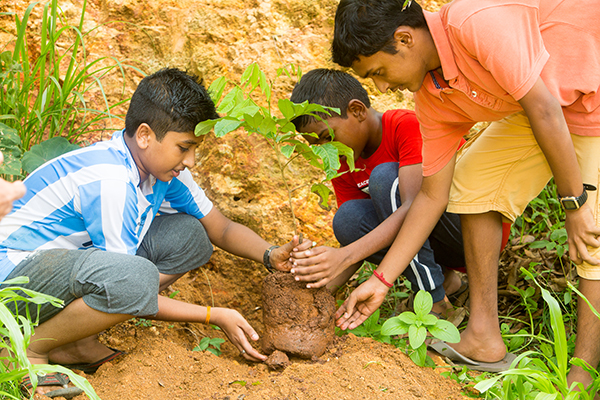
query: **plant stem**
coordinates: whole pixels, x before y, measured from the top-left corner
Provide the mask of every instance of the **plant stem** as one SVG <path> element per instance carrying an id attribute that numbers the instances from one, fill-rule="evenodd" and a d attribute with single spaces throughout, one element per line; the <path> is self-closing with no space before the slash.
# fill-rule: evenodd
<path id="1" fill-rule="evenodd" d="M 278 148 L 277 143 L 273 142 L 272 144 L 267 138 L 267 141 L 275 151 L 277 163 L 286 189 L 288 194 L 288 200 L 292 217 L 293 222 L 294 234 L 298 235 L 297 224 L 293 205 L 292 198 L 292 191 L 289 186 L 286 178 L 284 169 L 288 164 L 282 165 L 280 158 L 280 152 Z"/>

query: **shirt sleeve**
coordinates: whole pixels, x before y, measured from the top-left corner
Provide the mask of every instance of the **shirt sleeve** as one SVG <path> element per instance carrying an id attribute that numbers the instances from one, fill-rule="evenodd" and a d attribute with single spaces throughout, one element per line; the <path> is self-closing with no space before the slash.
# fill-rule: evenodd
<path id="1" fill-rule="evenodd" d="M 159 212 L 168 214 L 179 213 L 183 213 L 188 214 L 200 219 L 207 215 L 212 210 L 213 204 L 206 196 L 205 193 L 195 182 L 189 170 L 185 168 L 178 177 L 172 179 L 167 190 L 164 201 L 160 208 Z"/>
<path id="2" fill-rule="evenodd" d="M 525 4 L 497 5 L 492 4 L 448 26 L 449 34 L 454 45 L 462 47 L 468 54 L 479 62 L 484 69 L 488 70 L 501 87 L 517 101 L 521 99 L 533 86 L 539 77 L 542 70 L 549 57 L 548 53 L 545 47 L 540 29 L 539 12 L 537 7 Z"/>
<path id="3" fill-rule="evenodd" d="M 339 207 L 348 200 L 361 199 L 365 199 L 369 198 L 369 195 L 359 189 L 351 176 L 351 172 L 346 172 L 346 173 L 336 178 L 332 179 L 332 183 L 336 197 L 337 206 Z M 349 168 L 346 162 L 342 161 L 342 165 L 338 172 L 348 171 Z"/>

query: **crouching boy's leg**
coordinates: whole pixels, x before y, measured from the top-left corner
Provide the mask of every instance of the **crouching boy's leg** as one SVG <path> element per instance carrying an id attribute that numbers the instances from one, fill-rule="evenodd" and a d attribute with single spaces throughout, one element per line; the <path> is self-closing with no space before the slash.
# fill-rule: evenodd
<path id="1" fill-rule="evenodd" d="M 203 226 L 198 219 L 186 214 L 173 214 L 156 217 L 138 250 L 137 255 L 152 261 L 156 266 L 160 274 L 160 284 L 159 291 L 165 290 L 172 283 L 189 271 L 207 263 L 213 252 L 213 247 Z"/>
<path id="2" fill-rule="evenodd" d="M 106 252 L 95 249 L 85 250 L 68 250 L 56 249 L 36 252 L 19 264 L 8 277 L 28 276 L 30 280 L 24 287 L 62 299 L 65 303 L 65 309 L 57 308 L 49 304 L 42 305 L 38 316 L 37 305 L 21 302 L 17 304 L 19 314 L 26 315 L 26 307 L 34 319 L 39 317 L 40 324 L 36 329 L 31 343 L 28 349 L 28 356 L 32 363 L 86 364 L 92 363 L 114 352 L 94 339 L 96 334 L 135 315 L 155 315 L 158 311 L 157 293 L 159 282 L 159 275 L 155 266 L 149 261 L 140 257 Z M 38 389 L 40 393 L 57 389 L 51 386 Z"/>

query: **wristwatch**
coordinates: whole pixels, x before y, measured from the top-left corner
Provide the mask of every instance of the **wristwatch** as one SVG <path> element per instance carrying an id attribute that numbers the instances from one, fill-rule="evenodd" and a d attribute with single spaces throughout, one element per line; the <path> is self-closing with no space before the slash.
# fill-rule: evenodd
<path id="1" fill-rule="evenodd" d="M 595 191 L 597 187 L 587 184 L 583 184 L 584 188 L 583 193 L 579 196 L 572 196 L 560 197 L 558 198 L 560 202 L 565 210 L 576 210 L 580 208 L 580 207 L 584 205 L 588 197 L 587 191 Z"/>
<path id="2" fill-rule="evenodd" d="M 270 255 L 272 251 L 280 246 L 272 246 L 266 250 L 265 251 L 263 255 L 263 263 L 267 269 L 271 273 L 275 272 L 275 268 L 271 265 L 270 259 Z"/>

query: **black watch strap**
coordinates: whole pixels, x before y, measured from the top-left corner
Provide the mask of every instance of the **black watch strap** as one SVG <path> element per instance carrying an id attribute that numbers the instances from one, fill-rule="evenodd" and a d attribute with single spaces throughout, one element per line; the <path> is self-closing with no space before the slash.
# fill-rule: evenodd
<path id="1" fill-rule="evenodd" d="M 584 184 L 583 193 L 579 196 L 571 196 L 561 197 L 559 194 L 559 200 L 565 210 L 576 210 L 583 206 L 587 200 L 588 196 L 587 191 L 595 191 L 596 187 L 588 184 Z"/>
<path id="2" fill-rule="evenodd" d="M 263 255 L 263 263 L 269 272 L 275 272 L 275 268 L 271 265 L 270 258 L 271 251 L 279 247 L 275 245 L 270 247 L 266 250 L 265 251 Z"/>

